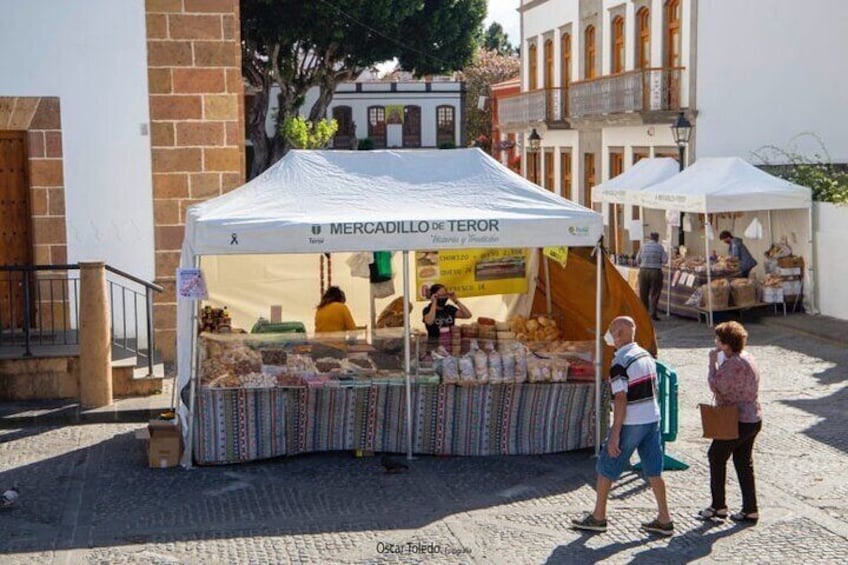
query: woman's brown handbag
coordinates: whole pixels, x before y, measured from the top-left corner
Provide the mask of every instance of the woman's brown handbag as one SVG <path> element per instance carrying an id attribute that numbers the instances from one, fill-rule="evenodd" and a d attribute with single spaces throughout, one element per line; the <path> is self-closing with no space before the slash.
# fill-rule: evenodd
<path id="1" fill-rule="evenodd" d="M 703 437 L 718 440 L 729 440 L 738 439 L 738 408 L 736 405 L 724 406 L 715 406 L 707 404 L 698 404 L 701 415 L 703 433 Z"/>

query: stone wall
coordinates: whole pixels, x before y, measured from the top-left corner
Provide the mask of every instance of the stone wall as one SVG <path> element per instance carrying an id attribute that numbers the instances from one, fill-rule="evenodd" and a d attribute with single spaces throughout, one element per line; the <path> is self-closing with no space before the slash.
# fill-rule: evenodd
<path id="1" fill-rule="evenodd" d="M 175 359 L 176 325 L 175 271 L 178 265 L 187 206 L 221 195 L 242 184 L 245 178 L 243 88 L 241 71 L 239 0 L 146 0 L 147 26 L 156 261 L 156 282 L 165 288 L 165 292 L 156 296 L 155 314 L 156 344 L 166 361 Z"/>
<path id="2" fill-rule="evenodd" d="M 62 357 L 17 359 L 0 360 L 0 400 L 5 401 L 33 400 L 38 399 L 79 399 L 79 358 L 75 356 Z"/>

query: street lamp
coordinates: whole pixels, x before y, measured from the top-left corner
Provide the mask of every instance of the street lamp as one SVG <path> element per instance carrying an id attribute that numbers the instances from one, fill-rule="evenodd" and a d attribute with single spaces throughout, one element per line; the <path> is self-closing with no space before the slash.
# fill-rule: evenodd
<path id="1" fill-rule="evenodd" d="M 538 184 L 538 177 L 536 154 L 540 151 L 541 137 L 534 127 L 528 138 L 528 147 L 527 151 L 532 155 L 533 168 L 532 181 Z"/>
<path id="2" fill-rule="evenodd" d="M 671 126 L 672 133 L 674 141 L 678 148 L 679 154 L 679 171 L 683 171 L 685 167 L 685 151 L 690 140 L 692 129 L 692 125 L 681 110 L 676 120 Z M 681 220 L 678 233 L 680 246 L 684 244 L 684 232 L 682 223 L 683 213 L 681 213 Z"/>

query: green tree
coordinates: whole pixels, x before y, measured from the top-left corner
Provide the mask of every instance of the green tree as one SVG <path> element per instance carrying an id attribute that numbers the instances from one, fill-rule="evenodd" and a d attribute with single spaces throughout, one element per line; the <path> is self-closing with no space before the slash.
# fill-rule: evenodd
<path id="1" fill-rule="evenodd" d="M 281 126 L 281 132 L 289 147 L 297 149 L 318 149 L 326 147 L 329 142 L 338 130 L 338 124 L 336 120 L 332 120 L 322 119 L 317 122 L 312 122 L 298 116 L 287 118 Z"/>
<path id="2" fill-rule="evenodd" d="M 480 140 L 481 135 L 485 136 L 486 140 L 480 143 L 485 146 L 486 142 L 495 141 L 488 139 L 491 135 L 492 127 L 492 113 L 491 104 L 488 100 L 491 96 L 491 85 L 517 77 L 520 70 L 520 62 L 518 58 L 512 55 L 501 55 L 496 51 L 479 49 L 472 63 L 462 71 L 462 77 L 466 84 L 466 100 L 467 134 L 469 140 Z M 482 95 L 488 98 L 480 110 L 479 100 Z"/>
<path id="3" fill-rule="evenodd" d="M 508 35 L 504 31 L 501 25 L 494 21 L 485 31 L 484 38 L 483 47 L 490 51 L 494 51 L 501 55 L 513 55 L 517 52 L 509 40 Z"/>
<path id="4" fill-rule="evenodd" d="M 418 74 L 441 73 L 459 69 L 470 59 L 479 40 L 481 23 L 485 15 L 485 0 L 309 0 L 241 0 L 243 73 L 254 99 L 247 111 L 248 134 L 253 146 L 254 158 L 250 173 L 251 179 L 282 157 L 290 147 L 280 127 L 289 118 L 297 115 L 309 88 L 319 86 L 319 97 L 309 110 L 307 119 L 314 123 L 325 117 L 337 83 L 351 79 L 375 63 L 397 57 L 404 68 Z M 272 88 L 276 84 L 280 89 L 276 102 L 279 110 L 272 117 L 274 134 L 268 137 L 265 127 Z"/>

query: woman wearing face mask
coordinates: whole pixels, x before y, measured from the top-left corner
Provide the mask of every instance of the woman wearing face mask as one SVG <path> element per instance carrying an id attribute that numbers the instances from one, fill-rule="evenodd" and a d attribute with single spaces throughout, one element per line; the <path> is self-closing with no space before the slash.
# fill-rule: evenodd
<path id="1" fill-rule="evenodd" d="M 717 325 L 715 329 L 715 340 L 716 348 L 710 351 L 708 381 L 718 406 L 737 405 L 739 410 L 738 439 L 730 440 L 714 440 L 709 448 L 710 480 L 712 499 L 711 506 L 700 512 L 698 516 L 704 520 L 728 517 L 728 511 L 725 496 L 727 460 L 732 456 L 742 494 L 742 511 L 729 517 L 734 521 L 751 524 L 756 524 L 759 519 L 752 454 L 754 442 L 762 427 L 762 409 L 758 399 L 759 374 L 755 359 L 744 349 L 748 334 L 741 324 L 732 321 Z"/>
<path id="2" fill-rule="evenodd" d="M 469 309 L 459 302 L 454 292 L 449 292 L 443 284 L 435 284 L 429 288 L 430 303 L 423 309 L 423 321 L 427 329 L 430 343 L 438 343 L 441 328 L 449 328 L 454 325 L 456 319 L 465 319 L 473 317 Z M 454 304 L 448 304 L 449 299 Z"/>

